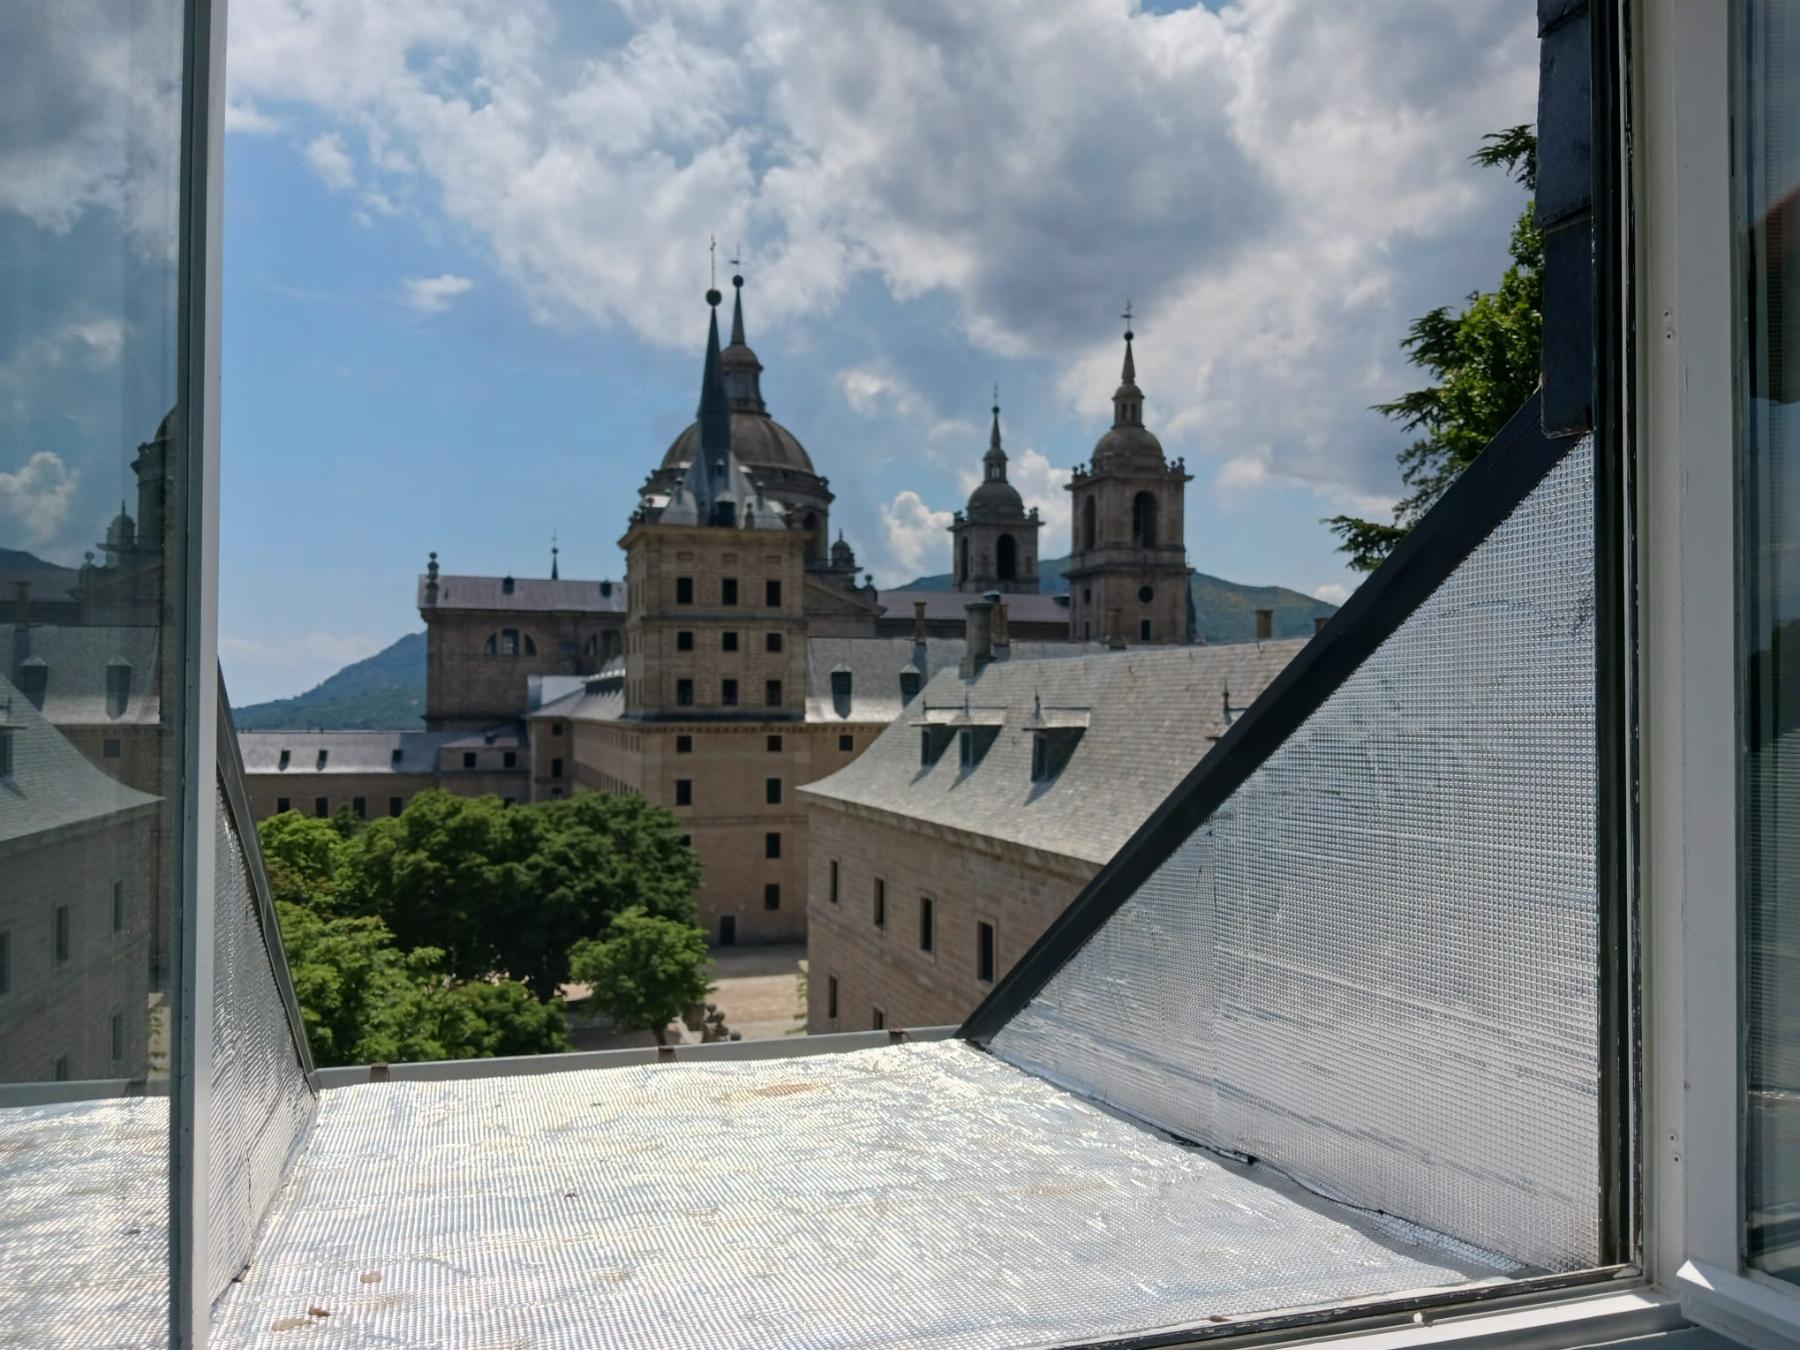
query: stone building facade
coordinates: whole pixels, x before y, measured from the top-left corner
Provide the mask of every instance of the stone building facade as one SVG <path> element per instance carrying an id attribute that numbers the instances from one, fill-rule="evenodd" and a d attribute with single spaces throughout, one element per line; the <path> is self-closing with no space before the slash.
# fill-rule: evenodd
<path id="1" fill-rule="evenodd" d="M 988 660 L 978 647 L 959 668 L 945 668 L 854 764 L 803 789 L 808 813 L 808 1029 L 818 1032 L 960 1023 L 1255 697 L 1304 644 L 1288 640 L 1219 646 L 1093 653 L 1057 660 Z"/>
<path id="2" fill-rule="evenodd" d="M 1068 567 L 1071 632 L 1078 637 L 1118 644 L 1164 644 L 1192 642 L 1194 630 L 1185 545 L 1184 492 L 1190 477 L 1182 460 L 1168 461 L 1156 436 L 1143 425 L 1143 392 L 1137 387 L 1131 332 L 1127 331 L 1121 382 L 1114 395 L 1114 424 L 1095 445 L 1089 464 L 1075 467 L 1068 488 L 1073 497 L 1071 552 Z"/>

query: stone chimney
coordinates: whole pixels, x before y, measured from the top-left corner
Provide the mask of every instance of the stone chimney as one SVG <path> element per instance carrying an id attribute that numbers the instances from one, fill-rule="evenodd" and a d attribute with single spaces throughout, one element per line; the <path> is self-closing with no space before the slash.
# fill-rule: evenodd
<path id="1" fill-rule="evenodd" d="M 926 622 L 925 618 L 926 602 L 918 599 L 913 602 L 913 640 L 915 644 L 924 642 L 926 638 Z"/>
<path id="2" fill-rule="evenodd" d="M 1116 606 L 1107 611 L 1107 624 L 1106 643 L 1111 650 L 1122 650 L 1127 646 L 1122 629 L 1122 610 Z"/>
<path id="3" fill-rule="evenodd" d="M 1008 604 L 1002 601 L 995 603 L 993 612 L 992 637 L 996 660 L 1006 660 L 1010 658 L 1010 636 L 1008 622 Z"/>
<path id="4" fill-rule="evenodd" d="M 961 672 L 965 678 L 975 675 L 993 660 L 993 603 L 984 597 L 966 601 L 966 649 L 961 665 Z"/>
<path id="5" fill-rule="evenodd" d="M 1273 634 L 1274 610 L 1267 608 L 1262 608 L 1255 611 L 1256 621 L 1256 638 L 1259 642 L 1271 640 Z"/>
<path id="6" fill-rule="evenodd" d="M 14 622 L 18 625 L 23 626 L 30 623 L 30 607 L 31 601 L 29 581 L 17 581 L 16 586 L 16 608 Z"/>
<path id="7" fill-rule="evenodd" d="M 425 605 L 434 606 L 438 603 L 439 589 L 439 567 L 436 554 L 433 550 L 429 556 L 425 594 Z"/>
<path id="8" fill-rule="evenodd" d="M 1329 621 L 1330 616 L 1322 615 L 1316 615 L 1314 618 L 1314 629 L 1315 635 L 1323 631 Z"/>

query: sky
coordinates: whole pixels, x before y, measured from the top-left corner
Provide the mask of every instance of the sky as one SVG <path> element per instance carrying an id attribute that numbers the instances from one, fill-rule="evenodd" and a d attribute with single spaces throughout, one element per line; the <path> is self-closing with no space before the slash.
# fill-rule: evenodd
<path id="1" fill-rule="evenodd" d="M 1240 0 L 1204 5 L 1070 0 L 232 0 L 224 196 L 221 652 L 236 703 L 294 693 L 419 626 L 414 581 L 433 549 L 447 572 L 547 574 L 554 534 L 564 577 L 620 577 L 619 540 L 643 479 L 695 412 L 712 237 L 722 284 L 740 257 L 747 319 L 771 412 L 800 438 L 837 495 L 834 519 L 880 587 L 950 568 L 949 517 L 976 483 L 996 383 L 1013 480 L 1046 518 L 1044 556 L 1068 552 L 1068 475 L 1109 423 L 1128 299 L 1147 423 L 1188 467 L 1188 561 L 1202 571 L 1340 600 L 1355 583 L 1320 518 L 1342 511 L 1387 517 L 1404 433 L 1369 407 L 1418 384 L 1397 345 L 1412 317 L 1496 282 L 1523 192 L 1502 173 L 1468 163 L 1483 133 L 1533 119 L 1537 76 L 1533 6 L 1520 0 Z M 0 439 L 0 531 L 58 562 L 76 563 L 117 509 L 118 467 L 72 476 L 59 430 Z M 35 333 L 0 333 L 0 404 L 22 369 L 103 371 L 132 320 L 91 304 L 43 315 Z M 73 260 L 88 218 L 46 201 L 10 202 L 0 184 L 0 240 L 23 219 Z M 161 388 L 121 402 L 123 424 L 84 433 L 134 443 L 150 434 Z M 169 280 L 140 241 L 135 275 L 151 314 Z M 130 201 L 112 204 L 115 234 L 132 234 Z"/>

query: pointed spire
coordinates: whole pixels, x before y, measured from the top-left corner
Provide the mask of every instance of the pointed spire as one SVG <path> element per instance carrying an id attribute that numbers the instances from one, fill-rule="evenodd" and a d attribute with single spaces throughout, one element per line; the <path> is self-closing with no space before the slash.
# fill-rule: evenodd
<path id="1" fill-rule="evenodd" d="M 734 274 L 731 279 L 734 289 L 734 310 L 731 334 L 731 346 L 747 346 L 744 326 L 742 300 L 742 290 L 745 278 L 740 274 Z"/>
<path id="2" fill-rule="evenodd" d="M 559 581 L 559 547 L 556 534 L 553 529 L 551 554 L 552 552 L 552 566 L 550 579 Z"/>
<path id="3" fill-rule="evenodd" d="M 760 389 L 761 363 L 747 343 L 743 313 L 742 291 L 745 277 L 735 271 L 731 278 L 735 293 L 730 342 L 722 354 L 725 387 L 731 408 L 736 411 L 767 412 Z"/>
<path id="4" fill-rule="evenodd" d="M 990 439 L 990 450 L 999 451 L 1002 447 L 1002 442 L 999 419 L 1000 408 L 998 402 L 998 388 L 997 383 L 994 387 L 994 402 L 991 409 L 993 417 Z"/>
<path id="5" fill-rule="evenodd" d="M 1141 427 L 1143 396 L 1135 381 L 1135 364 L 1132 344 L 1135 335 L 1130 326 L 1132 306 L 1128 300 L 1123 315 L 1127 325 L 1124 335 L 1125 347 L 1120 384 L 1113 397 L 1115 408 L 1114 427 Z"/>
<path id="6" fill-rule="evenodd" d="M 730 446 L 729 404 L 722 374 L 717 307 L 722 297 L 716 288 L 708 290 L 706 297 L 710 310 L 708 336 L 701 393 L 697 413 L 699 424 L 699 452 L 728 450 Z"/>
<path id="7" fill-rule="evenodd" d="M 998 390 L 997 383 L 994 388 L 994 402 L 992 406 L 992 422 L 989 447 L 984 457 L 984 479 L 990 482 L 1005 481 L 1007 458 L 1003 449 L 999 417 Z"/>

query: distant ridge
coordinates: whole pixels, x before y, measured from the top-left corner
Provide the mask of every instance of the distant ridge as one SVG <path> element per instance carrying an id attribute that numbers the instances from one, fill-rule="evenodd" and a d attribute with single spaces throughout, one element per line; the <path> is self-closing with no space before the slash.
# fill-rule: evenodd
<path id="1" fill-rule="evenodd" d="M 368 729 L 395 730 L 423 729 L 426 677 L 426 635 L 423 631 L 405 635 L 382 651 L 350 665 L 300 695 L 233 709 L 234 722 L 238 730 L 312 729 L 335 730 Z"/>
<path id="2" fill-rule="evenodd" d="M 1219 644 L 1254 640 L 1256 609 L 1266 608 L 1274 610 L 1274 636 L 1279 638 L 1308 637 L 1315 631 L 1314 617 L 1335 614 L 1337 606 L 1285 587 L 1247 585 L 1196 572 L 1189 580 L 1201 637 L 1208 643 Z M 1065 574 L 1068 557 L 1039 560 L 1040 587 L 1045 594 L 1064 594 L 1070 589 Z M 908 583 L 908 589 L 953 590 L 953 574 L 935 574 Z"/>

